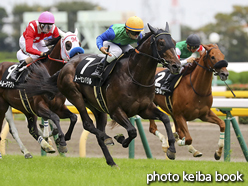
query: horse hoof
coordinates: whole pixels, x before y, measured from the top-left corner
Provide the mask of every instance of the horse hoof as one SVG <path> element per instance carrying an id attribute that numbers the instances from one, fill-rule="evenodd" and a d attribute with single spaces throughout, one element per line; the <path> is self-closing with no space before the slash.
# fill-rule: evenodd
<path id="1" fill-rule="evenodd" d="M 215 159 L 216 160 L 220 160 L 221 156 L 218 155 L 216 151 L 214 155 Z"/>
<path id="2" fill-rule="evenodd" d="M 124 135 L 123 134 L 119 134 L 115 136 L 114 137 L 118 143 L 122 144 L 122 143 L 125 139 Z"/>
<path id="3" fill-rule="evenodd" d="M 172 152 L 168 149 L 166 153 L 168 158 L 171 160 L 175 160 L 175 153 Z"/>
<path id="4" fill-rule="evenodd" d="M 59 146 L 58 151 L 61 153 L 67 153 L 68 151 L 67 147 L 65 146 Z"/>
<path id="5" fill-rule="evenodd" d="M 55 153 L 55 149 L 51 146 L 49 147 L 43 148 L 43 150 L 47 153 Z"/>
<path id="6" fill-rule="evenodd" d="M 166 153 L 167 153 L 168 147 L 162 147 L 163 152 Z"/>
<path id="7" fill-rule="evenodd" d="M 193 157 L 201 157 L 203 154 L 201 152 L 197 151 L 193 154 Z"/>
<path id="8" fill-rule="evenodd" d="M 113 138 L 108 138 L 104 140 L 104 144 L 107 145 L 113 146 L 114 144 L 113 140 L 111 139 Z"/>
<path id="9" fill-rule="evenodd" d="M 25 159 L 32 159 L 34 157 L 29 153 L 28 153 L 24 155 Z"/>

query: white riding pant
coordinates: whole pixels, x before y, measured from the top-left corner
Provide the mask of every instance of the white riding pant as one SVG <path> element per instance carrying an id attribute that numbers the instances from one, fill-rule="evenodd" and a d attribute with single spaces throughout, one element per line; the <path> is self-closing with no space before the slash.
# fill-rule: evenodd
<path id="1" fill-rule="evenodd" d="M 123 53 L 129 51 L 131 49 L 132 49 L 134 48 L 130 45 L 126 45 L 120 46 L 108 41 L 104 41 L 103 44 L 104 47 L 106 47 L 110 46 L 109 51 L 112 56 L 107 56 L 107 60 L 105 60 L 109 63 L 116 59 L 117 58 Z"/>
<path id="2" fill-rule="evenodd" d="M 20 49 L 17 53 L 17 57 L 18 61 L 28 59 L 26 58 L 30 57 L 34 60 L 33 61 L 39 58 L 41 56 L 37 55 L 34 55 L 26 52 L 26 46 L 25 39 L 22 34 L 19 40 L 19 43 Z M 38 50 L 42 52 L 47 52 L 49 50 L 48 47 L 46 47 L 44 40 L 41 40 L 41 41 L 37 43 L 33 43 L 33 48 Z"/>

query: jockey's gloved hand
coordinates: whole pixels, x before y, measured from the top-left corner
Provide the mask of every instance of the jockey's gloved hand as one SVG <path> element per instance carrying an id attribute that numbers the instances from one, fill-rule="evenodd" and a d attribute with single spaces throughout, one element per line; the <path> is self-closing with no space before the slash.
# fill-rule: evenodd
<path id="1" fill-rule="evenodd" d="M 49 51 L 47 52 L 43 52 L 41 55 L 41 57 L 49 57 L 47 56 L 51 53 Z"/>

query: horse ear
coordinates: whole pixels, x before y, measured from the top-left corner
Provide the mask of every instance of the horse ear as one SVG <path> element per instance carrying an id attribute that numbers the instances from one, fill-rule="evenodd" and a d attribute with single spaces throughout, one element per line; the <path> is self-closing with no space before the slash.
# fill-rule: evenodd
<path id="1" fill-rule="evenodd" d="M 169 25 L 167 21 L 166 24 L 165 31 L 169 33 Z"/>
<path id="2" fill-rule="evenodd" d="M 147 23 L 148 27 L 152 33 L 155 33 L 153 34 L 157 33 L 157 29 L 153 28 L 149 23 Z"/>
<path id="3" fill-rule="evenodd" d="M 63 38 L 65 37 L 65 33 L 61 30 L 58 28 L 59 35 Z"/>
<path id="4" fill-rule="evenodd" d="M 206 45 L 202 44 L 202 45 L 207 51 L 209 49 L 208 45 Z"/>
<path id="5" fill-rule="evenodd" d="M 74 34 L 77 36 L 78 34 L 78 32 L 77 27 Z"/>

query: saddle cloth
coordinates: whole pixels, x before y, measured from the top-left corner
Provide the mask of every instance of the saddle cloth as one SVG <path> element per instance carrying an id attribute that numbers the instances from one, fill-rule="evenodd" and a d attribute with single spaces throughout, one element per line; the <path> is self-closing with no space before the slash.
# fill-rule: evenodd
<path id="1" fill-rule="evenodd" d="M 162 86 L 165 82 L 170 73 L 171 72 L 167 69 L 164 70 L 156 74 L 155 79 L 155 93 L 158 94 L 165 95 L 169 94 L 167 95 L 172 95 L 175 88 L 176 88 L 180 81 L 182 76 L 182 74 L 178 74 L 176 75 L 172 74 L 170 75 L 174 77 L 173 78 L 170 83 L 169 87 L 170 93 L 162 91 L 161 88 Z"/>
<path id="2" fill-rule="evenodd" d="M 108 76 L 112 71 L 115 65 L 117 60 L 114 61 L 105 67 L 104 71 L 102 75 L 102 79 L 101 80 L 97 78 L 92 78 L 91 75 L 95 70 L 100 61 L 101 61 L 102 57 L 97 55 L 90 55 L 92 56 L 88 56 L 82 60 L 79 64 L 76 69 L 75 77 L 74 78 L 74 82 L 81 84 L 86 84 L 92 86 L 98 86 L 100 87 L 104 83 Z"/>
<path id="3" fill-rule="evenodd" d="M 3 88 L 13 89 L 17 87 L 15 86 L 18 85 L 20 83 L 24 82 L 28 73 L 27 67 L 26 69 L 25 69 L 21 72 L 19 74 L 17 78 L 17 81 L 14 81 L 10 76 L 13 71 L 17 68 L 17 64 L 15 64 L 7 68 L 3 75 L 1 80 L 0 81 L 0 87 Z"/>

